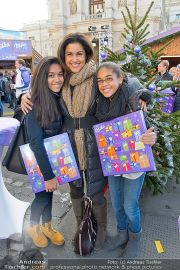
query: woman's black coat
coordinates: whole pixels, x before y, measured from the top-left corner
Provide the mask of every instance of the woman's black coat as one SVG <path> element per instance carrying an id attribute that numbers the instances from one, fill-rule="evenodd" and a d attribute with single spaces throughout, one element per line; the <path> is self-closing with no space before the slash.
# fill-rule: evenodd
<path id="1" fill-rule="evenodd" d="M 102 192 L 107 183 L 107 179 L 103 174 L 99 156 L 96 141 L 92 126 L 87 128 L 83 128 L 85 141 L 86 152 L 87 168 L 86 172 L 87 194 L 89 196 L 91 196 L 100 192 Z M 96 112 L 97 96 L 97 87 L 95 82 L 94 82 L 91 99 L 89 107 L 85 117 L 94 116 L 95 116 Z M 63 132 L 67 132 L 69 136 L 71 143 L 76 159 L 77 163 L 78 163 L 77 152 L 77 150 L 74 138 L 74 133 L 75 129 L 72 127 L 73 128 L 68 128 L 62 127 Z M 70 117 L 70 115 L 67 108 L 65 103 L 62 97 L 61 96 L 60 101 L 60 102 L 63 118 L 66 117 Z M 76 184 L 76 181 L 73 183 Z"/>

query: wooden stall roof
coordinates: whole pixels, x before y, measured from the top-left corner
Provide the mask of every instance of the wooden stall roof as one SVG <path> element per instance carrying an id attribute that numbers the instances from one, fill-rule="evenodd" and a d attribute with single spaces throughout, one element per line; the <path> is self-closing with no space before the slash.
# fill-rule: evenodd
<path id="1" fill-rule="evenodd" d="M 180 27 L 174 27 L 172 29 L 155 36 L 150 38 L 146 40 L 144 44 L 145 44 L 151 47 L 152 51 L 156 52 L 160 50 L 164 45 L 170 41 L 171 41 L 170 44 L 165 47 L 162 52 L 163 57 L 176 57 L 180 58 Z M 178 60 L 177 60 L 178 62 L 180 61 Z"/>
<path id="2" fill-rule="evenodd" d="M 168 37 L 172 36 L 173 35 L 180 34 L 180 27 L 175 27 L 167 31 L 161 33 L 150 38 L 146 40 L 144 44 L 150 44 L 165 38 Z"/>

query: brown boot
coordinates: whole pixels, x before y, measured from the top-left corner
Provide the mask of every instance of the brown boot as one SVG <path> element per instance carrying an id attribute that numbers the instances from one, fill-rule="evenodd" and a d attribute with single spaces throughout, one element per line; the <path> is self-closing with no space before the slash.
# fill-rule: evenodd
<path id="1" fill-rule="evenodd" d="M 42 224 L 41 229 L 42 227 L 42 231 L 46 237 L 50 239 L 53 244 L 58 245 L 63 245 L 65 241 L 63 235 L 59 232 L 53 228 L 52 227 L 51 222 L 47 222 L 49 223 Z"/>
<path id="2" fill-rule="evenodd" d="M 98 229 L 97 232 L 97 236 L 94 249 L 97 250 L 103 249 L 102 248 L 104 243 L 106 239 L 107 233 L 107 202 L 105 198 L 103 199 L 105 199 L 103 204 L 99 205 L 93 205 L 93 211 L 95 218 L 97 222 Z"/>
<path id="3" fill-rule="evenodd" d="M 81 222 L 82 218 L 82 206 L 83 198 L 75 199 L 73 199 L 71 198 L 73 210 L 76 218 L 76 231 L 79 226 Z M 74 245 L 74 239 L 75 235 L 72 240 L 72 245 Z"/>
<path id="4" fill-rule="evenodd" d="M 30 225 L 26 230 L 26 231 L 28 235 L 32 240 L 35 246 L 39 247 L 40 248 L 47 247 L 48 245 L 48 240 L 44 234 L 43 233 L 39 224 L 37 225 Z"/>

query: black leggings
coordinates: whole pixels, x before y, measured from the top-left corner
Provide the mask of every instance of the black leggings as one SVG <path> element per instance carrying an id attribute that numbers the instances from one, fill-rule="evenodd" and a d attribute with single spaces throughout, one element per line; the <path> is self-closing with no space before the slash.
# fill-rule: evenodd
<path id="1" fill-rule="evenodd" d="M 31 214 L 30 219 L 31 225 L 36 225 L 40 223 L 41 216 L 42 218 L 42 224 L 47 223 L 52 220 L 52 204 L 53 192 L 49 192 L 43 191 L 38 193 L 37 194 L 36 192 L 35 197 L 31 205 Z"/>

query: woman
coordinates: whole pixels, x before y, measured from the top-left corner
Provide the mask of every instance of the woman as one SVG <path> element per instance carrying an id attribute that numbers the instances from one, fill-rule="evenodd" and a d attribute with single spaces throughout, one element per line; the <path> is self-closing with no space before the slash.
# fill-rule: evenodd
<path id="1" fill-rule="evenodd" d="M 124 257 L 131 258 L 136 257 L 138 250 L 141 233 L 141 221 L 139 205 L 138 201 L 144 180 L 145 173 L 135 173 L 131 174 L 125 174 L 118 176 L 109 176 L 108 181 L 112 204 L 116 217 L 118 233 L 113 243 L 114 247 L 126 247 L 124 251 Z M 128 85 L 123 81 L 123 73 L 117 64 L 110 62 L 105 62 L 97 69 L 97 81 L 100 93 L 98 100 L 97 110 L 96 115 L 99 121 L 104 122 L 126 114 L 129 112 L 129 100 L 133 101 Z M 141 141 L 146 144 L 154 145 L 156 138 L 153 128 L 149 128 L 146 133 L 142 135 Z"/>
<path id="2" fill-rule="evenodd" d="M 103 190 L 107 183 L 105 178 L 102 172 L 95 139 L 92 126 L 98 122 L 95 116 L 96 108 L 97 90 L 95 80 L 96 65 L 93 60 L 93 49 L 91 44 L 83 34 L 75 33 L 65 37 L 58 49 L 58 58 L 61 60 L 66 73 L 66 81 L 61 94 L 61 107 L 64 120 L 63 125 L 63 131 L 69 134 L 72 146 L 78 162 L 81 173 L 81 179 L 70 184 L 70 194 L 75 215 L 76 216 L 77 226 L 81 223 L 81 204 L 83 200 L 84 192 L 84 181 L 86 181 L 87 195 L 90 196 L 93 202 L 93 210 L 98 226 L 97 241 L 96 239 L 95 250 L 101 249 L 106 238 L 107 214 L 107 204 L 103 192 Z"/>
<path id="3" fill-rule="evenodd" d="M 53 191 L 57 189 L 57 183 L 56 178 L 53 172 L 43 143 L 43 139 L 60 133 L 62 128 L 62 118 L 59 106 L 59 94 L 64 81 L 63 70 L 58 59 L 55 57 L 46 57 L 41 60 L 36 68 L 32 81 L 31 92 L 31 99 L 33 104 L 33 108 L 27 115 L 25 121 L 31 149 L 33 151 L 45 181 L 45 191 L 40 192 L 35 194 L 35 197 L 31 205 L 30 227 L 27 230 L 27 234 L 31 237 L 34 244 L 38 247 L 46 247 L 48 243 L 49 238 L 53 244 L 58 245 L 64 244 L 64 238 L 61 233 L 52 228 L 52 207 Z M 42 225 L 40 225 L 40 220 L 42 217 Z"/>

